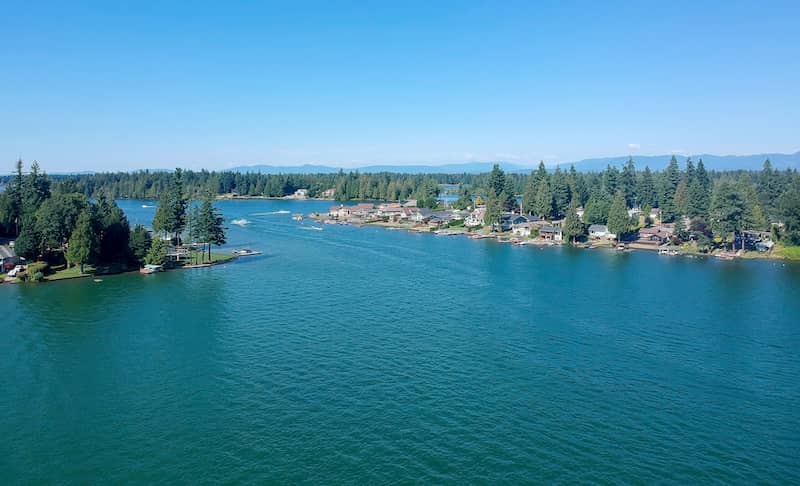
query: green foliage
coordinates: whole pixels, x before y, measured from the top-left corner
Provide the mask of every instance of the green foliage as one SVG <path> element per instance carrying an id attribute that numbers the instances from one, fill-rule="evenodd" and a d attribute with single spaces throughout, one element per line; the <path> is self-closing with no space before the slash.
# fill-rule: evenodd
<path id="1" fill-rule="evenodd" d="M 783 219 L 784 227 L 781 238 L 787 245 L 800 245 L 800 179 L 796 179 L 789 188 L 778 200 L 777 204 L 779 209 L 779 212 Z"/>
<path id="2" fill-rule="evenodd" d="M 652 174 L 649 168 L 647 165 L 639 177 L 636 192 L 639 204 L 642 206 L 656 207 L 657 203 L 657 199 L 655 187 Z"/>
<path id="3" fill-rule="evenodd" d="M 193 238 L 200 242 L 208 245 L 208 258 L 211 259 L 211 245 L 223 245 L 226 241 L 224 224 L 224 220 L 217 209 L 213 207 L 211 194 L 207 194 L 203 200 L 197 212 L 193 227 Z"/>
<path id="4" fill-rule="evenodd" d="M 635 207 L 637 200 L 637 196 L 636 192 L 637 188 L 637 180 L 634 162 L 631 156 L 622 170 L 620 181 L 620 188 L 626 201 L 627 207 Z"/>
<path id="5" fill-rule="evenodd" d="M 534 206 L 534 213 L 541 218 L 548 218 L 554 213 L 554 204 L 552 192 L 547 178 L 543 178 L 540 182 L 537 191 Z"/>
<path id="6" fill-rule="evenodd" d="M 472 197 L 469 190 L 466 185 L 462 184 L 459 189 L 459 196 L 458 200 L 453 203 L 452 206 L 454 209 L 463 210 L 473 206 Z"/>
<path id="7" fill-rule="evenodd" d="M 586 204 L 584 212 L 584 221 L 589 224 L 606 224 L 608 217 L 608 213 L 610 205 L 610 199 L 603 193 L 598 192 L 591 195 Z"/>
<path id="8" fill-rule="evenodd" d="M 70 237 L 66 254 L 66 258 L 72 265 L 76 264 L 80 265 L 82 274 L 84 265 L 89 262 L 96 249 L 96 235 L 92 227 L 92 218 L 89 210 L 85 209 L 79 214 L 75 229 Z"/>
<path id="9" fill-rule="evenodd" d="M 710 213 L 710 220 L 713 233 L 724 242 L 732 242 L 736 233 L 742 230 L 745 222 L 745 200 L 739 189 L 735 184 L 728 180 L 722 180 L 715 186 Z"/>
<path id="10" fill-rule="evenodd" d="M 145 257 L 145 263 L 156 265 L 164 265 L 167 261 L 167 243 L 161 238 L 154 238 L 150 247 Z"/>
<path id="11" fill-rule="evenodd" d="M 136 225 L 131 232 L 129 240 L 130 253 L 133 259 L 137 264 L 141 264 L 144 262 L 151 245 L 151 237 L 143 225 Z"/>
<path id="12" fill-rule="evenodd" d="M 623 238 L 626 234 L 630 232 L 630 218 L 627 211 L 627 207 L 624 196 L 621 190 L 616 194 L 612 203 L 609 209 L 607 224 L 610 232 L 616 234 L 618 240 Z"/>
<path id="13" fill-rule="evenodd" d="M 576 239 L 583 236 L 585 232 L 585 226 L 578 216 L 577 212 L 578 204 L 577 199 L 574 199 L 566 212 L 563 231 L 566 238 L 574 243 Z"/>

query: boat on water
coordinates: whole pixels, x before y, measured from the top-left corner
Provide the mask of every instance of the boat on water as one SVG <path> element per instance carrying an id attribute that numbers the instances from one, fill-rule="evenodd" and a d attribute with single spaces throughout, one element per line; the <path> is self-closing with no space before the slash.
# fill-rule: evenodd
<path id="1" fill-rule="evenodd" d="M 322 231 L 323 231 L 323 229 L 322 227 L 314 226 L 303 226 L 305 227 L 301 227 L 301 229 L 305 230 Z"/>
<path id="2" fill-rule="evenodd" d="M 257 251 L 250 249 L 245 249 L 234 250 L 232 253 L 236 256 L 248 256 L 259 255 L 263 253 L 261 251 Z"/>
<path id="3" fill-rule="evenodd" d="M 152 274 L 158 272 L 163 271 L 163 266 L 161 265 L 148 264 L 141 268 L 140 268 L 139 272 L 143 274 Z"/>
<path id="4" fill-rule="evenodd" d="M 302 221 L 304 218 L 303 214 L 293 214 L 292 217 L 293 220 L 298 221 Z"/>
<path id="5" fill-rule="evenodd" d="M 625 251 L 627 250 L 627 246 L 623 243 L 621 243 L 617 245 L 616 248 L 617 251 Z"/>
<path id="6" fill-rule="evenodd" d="M 658 252 L 659 254 L 660 255 L 677 256 L 679 253 L 677 249 L 660 248 Z"/>
<path id="7" fill-rule="evenodd" d="M 246 219 L 235 219 L 231 221 L 232 224 L 240 226 L 245 226 L 251 223 L 250 222 L 250 221 Z"/>

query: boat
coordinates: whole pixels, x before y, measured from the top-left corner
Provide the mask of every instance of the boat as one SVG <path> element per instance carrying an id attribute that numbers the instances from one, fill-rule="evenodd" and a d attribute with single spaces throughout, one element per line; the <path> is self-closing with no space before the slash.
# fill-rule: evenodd
<path id="1" fill-rule="evenodd" d="M 163 266 L 161 265 L 147 264 L 138 271 L 143 274 L 152 274 L 158 272 L 163 271 Z"/>
<path id="2" fill-rule="evenodd" d="M 231 253 L 236 256 L 251 256 L 258 255 L 262 254 L 262 252 L 249 249 L 243 249 L 235 250 Z"/>
<path id="3" fill-rule="evenodd" d="M 246 219 L 235 219 L 231 221 L 232 224 L 240 226 L 245 226 L 251 223 L 250 222 L 250 221 Z"/>
<path id="4" fill-rule="evenodd" d="M 314 226 L 305 226 L 300 228 L 300 229 L 307 230 L 322 231 L 323 229 L 322 227 Z"/>
<path id="5" fill-rule="evenodd" d="M 617 245 L 616 248 L 617 251 L 625 251 L 627 248 L 625 244 L 623 243 L 621 243 Z"/>
<path id="6" fill-rule="evenodd" d="M 293 214 L 292 217 L 293 220 L 298 221 L 302 221 L 304 218 L 303 214 Z"/>

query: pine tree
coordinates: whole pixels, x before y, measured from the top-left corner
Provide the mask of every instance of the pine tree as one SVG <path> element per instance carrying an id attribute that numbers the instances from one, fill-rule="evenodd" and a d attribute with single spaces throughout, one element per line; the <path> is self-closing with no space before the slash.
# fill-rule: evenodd
<path id="1" fill-rule="evenodd" d="M 639 178 L 636 192 L 638 196 L 638 200 L 642 207 L 647 206 L 651 208 L 656 207 L 657 201 L 656 192 L 652 174 L 652 173 L 647 165 Z"/>
<path id="2" fill-rule="evenodd" d="M 675 207 L 674 200 L 676 191 L 681 179 L 681 176 L 676 157 L 673 155 L 668 165 L 661 178 L 661 189 L 659 197 L 659 203 L 662 213 L 662 220 L 666 222 L 670 222 L 674 220 L 677 215 L 677 211 Z"/>
<path id="3" fill-rule="evenodd" d="M 618 191 L 609 209 L 608 220 L 608 227 L 610 232 L 615 234 L 618 241 L 624 237 L 630 230 L 630 218 L 628 214 L 624 196 L 622 192 Z"/>
<path id="4" fill-rule="evenodd" d="M 92 217 L 89 210 L 85 209 L 81 213 L 77 221 L 76 226 L 69 240 L 66 258 L 71 265 L 80 264 L 80 273 L 84 274 L 84 265 L 89 262 L 96 249 L 96 239 L 92 224 Z"/>
<path id="5" fill-rule="evenodd" d="M 537 191 L 534 207 L 534 211 L 536 215 L 542 218 L 549 218 L 553 212 L 553 196 L 547 179 L 542 179 L 539 184 Z"/>
<path id="6" fill-rule="evenodd" d="M 637 196 L 636 191 L 637 181 L 634 162 L 631 156 L 623 168 L 620 178 L 620 187 L 626 200 L 626 204 L 630 207 L 635 207 L 637 202 Z"/>
<path id="7" fill-rule="evenodd" d="M 722 180 L 715 186 L 710 211 L 710 222 L 714 235 L 720 238 L 725 242 L 734 241 L 736 234 L 743 229 L 746 209 L 744 197 L 735 185 L 727 180 Z"/>
<path id="8" fill-rule="evenodd" d="M 143 225 L 136 225 L 132 231 L 129 240 L 130 252 L 132 257 L 136 262 L 138 264 L 142 264 L 144 261 L 151 244 L 152 239 Z"/>
<path id="9" fill-rule="evenodd" d="M 574 244 L 579 236 L 580 237 L 585 233 L 585 228 L 577 213 L 578 203 L 574 198 L 567 210 L 564 225 L 564 236 Z"/>
<path id="10" fill-rule="evenodd" d="M 558 167 L 552 176 L 551 189 L 553 199 L 554 217 L 560 217 L 565 214 L 569 205 L 571 197 L 567 179 L 564 173 Z"/>
<path id="11" fill-rule="evenodd" d="M 212 258 L 211 250 L 213 245 L 223 245 L 226 241 L 224 224 L 224 220 L 217 210 L 212 204 L 212 198 L 210 194 L 206 194 L 202 202 L 198 211 L 195 226 L 198 237 L 201 242 L 208 245 L 208 258 L 210 262 Z"/>

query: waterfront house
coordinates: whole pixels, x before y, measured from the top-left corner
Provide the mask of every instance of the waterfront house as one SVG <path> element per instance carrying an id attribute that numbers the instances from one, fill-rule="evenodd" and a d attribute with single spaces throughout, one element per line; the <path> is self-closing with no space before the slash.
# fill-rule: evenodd
<path id="1" fill-rule="evenodd" d="M 582 222 L 585 212 L 584 208 L 581 206 L 576 209 L 576 213 L 578 217 Z"/>
<path id="2" fill-rule="evenodd" d="M 528 238 L 531 236 L 536 229 L 536 225 L 532 222 L 526 222 L 513 225 L 511 229 L 513 235 Z"/>
<path id="3" fill-rule="evenodd" d="M 561 228 L 556 226 L 550 225 L 540 227 L 538 237 L 545 240 L 554 241 L 563 241 L 563 232 Z"/>
<path id="4" fill-rule="evenodd" d="M 416 224 L 428 222 L 432 218 L 433 212 L 429 209 L 425 208 L 421 208 L 417 210 L 410 213 L 408 217 L 409 222 L 418 223 Z"/>
<path id="5" fill-rule="evenodd" d="M 480 226 L 484 224 L 484 217 L 486 212 L 485 207 L 478 207 L 469 214 L 465 219 L 465 226 L 470 227 Z"/>
<path id="6" fill-rule="evenodd" d="M 597 239 L 606 239 L 611 240 L 616 238 L 615 234 L 609 232 L 608 227 L 605 225 L 594 224 L 589 226 L 588 230 L 590 238 Z"/>
<path id="7" fill-rule="evenodd" d="M 324 198 L 325 199 L 333 199 L 335 194 L 335 190 L 334 188 L 330 188 L 320 193 L 320 197 Z"/>
<path id="8" fill-rule="evenodd" d="M 638 242 L 642 243 L 653 242 L 659 244 L 665 243 L 673 236 L 673 231 L 671 228 L 660 225 L 651 227 L 640 229 L 638 233 L 639 235 Z"/>
<path id="9" fill-rule="evenodd" d="M 308 189 L 304 189 L 300 188 L 302 189 L 297 189 L 291 197 L 290 195 L 291 198 L 296 199 L 307 199 L 308 195 Z"/>
<path id="10" fill-rule="evenodd" d="M 338 218 L 340 213 L 340 211 L 343 207 L 343 205 L 333 205 L 335 206 L 330 206 L 328 212 L 329 217 L 334 218 Z"/>

